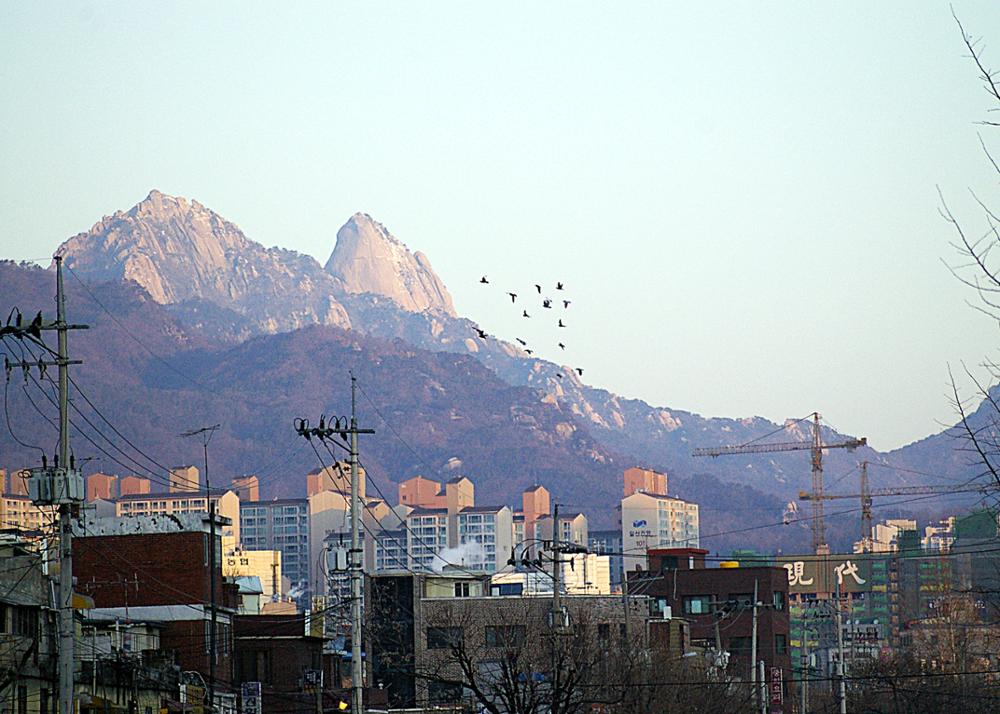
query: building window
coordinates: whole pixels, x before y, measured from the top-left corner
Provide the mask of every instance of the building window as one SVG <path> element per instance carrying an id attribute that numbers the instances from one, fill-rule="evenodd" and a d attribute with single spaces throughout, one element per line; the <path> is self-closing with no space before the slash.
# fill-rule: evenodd
<path id="1" fill-rule="evenodd" d="M 455 597 L 470 597 L 470 584 L 467 582 L 458 582 L 454 584 L 454 591 Z"/>
<path id="2" fill-rule="evenodd" d="M 750 609 L 753 605 L 753 593 L 730 593 L 728 599 L 731 605 L 741 609 Z"/>
<path id="3" fill-rule="evenodd" d="M 783 634 L 776 634 L 775 637 L 775 655 L 783 655 L 787 654 L 787 636 Z"/>
<path id="4" fill-rule="evenodd" d="M 696 595 L 684 597 L 683 602 L 683 610 L 685 614 L 699 615 L 704 614 L 708 614 L 711 610 L 711 601 L 712 599 L 710 595 Z"/>
<path id="5" fill-rule="evenodd" d="M 428 627 L 426 633 L 428 649 L 438 649 L 461 648 L 464 642 L 464 637 L 463 628 L 459 627 Z"/>
<path id="6" fill-rule="evenodd" d="M 12 611 L 13 619 L 11 633 L 17 635 L 33 638 L 37 638 L 38 634 L 38 619 L 37 610 L 33 608 L 21 606 L 15 606 Z"/>
<path id="7" fill-rule="evenodd" d="M 428 696 L 430 703 L 439 704 L 455 703 L 460 701 L 461 697 L 462 689 L 460 685 L 449 683 L 431 681 L 428 684 Z"/>
<path id="8" fill-rule="evenodd" d="M 606 623 L 599 623 L 597 629 L 598 640 L 603 644 L 606 644 L 610 639 L 610 624 Z"/>
<path id="9" fill-rule="evenodd" d="M 525 627 L 522 625 L 507 625 L 503 626 L 486 626 L 485 631 L 486 647 L 494 647 L 513 648 L 523 646 L 525 638 Z"/>
<path id="10" fill-rule="evenodd" d="M 784 609 L 785 605 L 785 596 L 784 592 L 780 591 L 773 591 L 773 606 L 775 610 L 780 611 Z"/>
<path id="11" fill-rule="evenodd" d="M 751 637 L 730 637 L 728 648 L 733 654 L 738 655 L 746 656 L 750 655 L 752 641 Z"/>

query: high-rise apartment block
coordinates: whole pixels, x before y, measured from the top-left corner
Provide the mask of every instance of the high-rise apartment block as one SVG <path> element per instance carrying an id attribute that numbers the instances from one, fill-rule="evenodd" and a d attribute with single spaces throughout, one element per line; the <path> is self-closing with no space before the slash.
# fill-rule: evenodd
<path id="1" fill-rule="evenodd" d="M 151 482 L 147 479 L 130 475 L 119 479 L 119 495 L 122 496 L 149 494 L 151 490 Z"/>
<path id="2" fill-rule="evenodd" d="M 254 474 L 232 479 L 231 485 L 232 489 L 238 494 L 242 503 L 253 502 L 260 500 L 259 495 L 259 479 Z"/>
<path id="3" fill-rule="evenodd" d="M 449 553 L 457 562 L 451 563 L 469 571 L 489 573 L 497 572 L 506 561 L 512 546 L 512 515 L 509 507 L 469 506 L 459 511 L 456 517 L 455 547 Z"/>
<path id="4" fill-rule="evenodd" d="M 16 470 L 8 474 L 5 473 L 6 479 L 4 494 L 11 496 L 19 496 L 28 497 L 28 488 L 26 476 L 26 471 Z"/>
<path id="5" fill-rule="evenodd" d="M 427 508 L 419 507 L 414 509 L 406 516 L 407 548 L 412 569 L 428 571 L 443 568 L 443 561 L 437 556 L 449 546 L 449 514 L 446 508 Z"/>
<path id="6" fill-rule="evenodd" d="M 173 493 L 184 492 L 199 492 L 202 488 L 199 470 L 194 466 L 188 465 L 186 466 L 178 466 L 169 470 L 169 491 Z"/>
<path id="7" fill-rule="evenodd" d="M 332 491 L 349 495 L 351 491 L 351 468 L 348 462 L 339 461 L 331 465 L 310 472 L 307 476 L 307 497 L 323 491 Z M 358 466 L 358 493 L 360 498 L 365 498 L 366 492 L 366 474 L 364 469 Z"/>
<path id="8" fill-rule="evenodd" d="M 623 566 L 626 572 L 638 566 L 646 568 L 646 553 L 648 549 L 669 548 L 697 548 L 699 544 L 699 508 L 697 504 L 665 495 L 636 492 L 621 500 L 622 536 L 623 551 L 626 555 L 623 559 Z"/>
<path id="9" fill-rule="evenodd" d="M 115 501 L 115 517 L 137 516 L 174 515 L 184 513 L 208 513 L 210 503 L 214 504 L 216 513 L 230 520 L 230 525 L 220 530 L 217 535 L 236 544 L 240 539 L 240 499 L 234 491 L 227 491 L 222 494 L 215 494 L 208 498 L 204 494 L 195 492 L 149 493 L 123 496 Z"/>
<path id="10" fill-rule="evenodd" d="M 96 472 L 87 476 L 86 483 L 86 500 L 89 502 L 99 499 L 106 500 L 110 500 L 117 497 L 118 477 L 98 472 Z"/>
<path id="11" fill-rule="evenodd" d="M 559 513 L 557 530 L 559 542 L 563 544 L 570 544 L 587 547 L 589 538 L 588 521 L 586 515 L 581 512 Z M 536 537 L 544 541 L 554 540 L 553 525 L 553 516 L 546 514 L 539 517 L 535 523 Z"/>
<path id="12" fill-rule="evenodd" d="M 282 569 L 296 593 L 308 593 L 310 589 L 310 576 L 309 501 L 304 499 L 284 499 L 252 503 L 242 508 L 240 513 L 241 529 L 241 543 L 247 550 L 276 550 L 281 552 Z"/>
<path id="13" fill-rule="evenodd" d="M 624 496 L 629 496 L 639 491 L 651 494 L 668 494 L 667 474 L 655 472 L 653 470 L 635 467 L 624 470 Z"/>

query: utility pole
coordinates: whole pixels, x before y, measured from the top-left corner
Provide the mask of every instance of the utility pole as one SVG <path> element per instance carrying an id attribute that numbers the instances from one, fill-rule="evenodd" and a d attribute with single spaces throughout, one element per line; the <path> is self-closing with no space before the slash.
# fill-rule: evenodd
<path id="1" fill-rule="evenodd" d="M 758 628 L 758 580 L 755 578 L 752 608 L 752 625 L 751 648 L 751 687 L 752 697 L 755 701 L 759 694 L 757 687 L 757 650 Z"/>
<path id="2" fill-rule="evenodd" d="M 208 684 L 209 712 L 215 712 L 215 691 L 217 655 L 217 630 L 216 586 L 215 509 L 215 504 L 212 500 L 209 475 L 208 454 L 208 445 L 216 430 L 221 427 L 218 423 L 210 426 L 182 433 L 183 439 L 200 435 L 203 445 L 206 502 L 210 521 L 209 539 L 210 624 L 209 680 Z"/>
<path id="3" fill-rule="evenodd" d="M 767 714 L 768 703 L 767 698 L 767 691 L 765 662 L 761 659 L 758 663 L 759 685 L 758 683 L 759 709 L 760 714 Z"/>
<path id="4" fill-rule="evenodd" d="M 36 366 L 43 375 L 46 367 L 56 365 L 58 369 L 59 442 L 54 467 L 48 468 L 44 458 L 42 467 L 30 470 L 29 493 L 34 506 L 58 506 L 59 564 L 58 610 L 59 614 L 58 653 L 58 684 L 59 714 L 74 714 L 74 648 L 75 628 L 73 603 L 72 524 L 73 509 L 83 501 L 85 494 L 83 480 L 70 454 L 69 389 L 68 367 L 72 364 L 80 364 L 80 360 L 70 360 L 68 354 L 68 330 L 87 329 L 87 326 L 66 323 L 62 256 L 56 256 L 56 300 L 57 316 L 55 322 L 45 322 L 40 311 L 28 326 L 22 327 L 19 312 L 15 324 L 0 328 L 0 336 L 11 335 L 19 340 L 30 339 L 51 354 L 52 350 L 40 339 L 42 330 L 55 330 L 57 334 L 56 360 L 52 362 L 40 359 L 33 362 L 24 361 L 19 364 L 26 372 Z"/>
<path id="5" fill-rule="evenodd" d="M 295 419 L 296 433 L 310 441 L 314 436 L 325 443 L 328 438 L 335 444 L 348 450 L 351 470 L 351 543 L 349 562 L 351 593 L 352 679 L 351 714 L 363 714 L 362 617 L 362 606 L 363 551 L 360 540 L 359 458 L 358 436 L 364 434 L 375 434 L 374 429 L 358 428 L 356 412 L 356 400 L 357 380 L 351 373 L 351 415 L 349 419 L 334 417 L 328 422 L 322 416 L 318 428 L 310 428 L 307 419 Z M 347 446 L 331 437 L 336 434 L 348 442 Z"/>
<path id="6" fill-rule="evenodd" d="M 836 591 L 836 609 L 835 613 L 836 617 L 838 656 L 838 662 L 837 666 L 838 678 L 838 690 L 839 708 L 840 714 L 846 714 L 847 710 L 846 705 L 846 689 L 844 663 L 844 647 L 842 625 L 841 598 L 841 586 L 838 580 Z"/>
<path id="7" fill-rule="evenodd" d="M 351 490 L 351 542 L 350 575 L 352 600 L 351 604 L 352 660 L 352 714 L 363 714 L 363 667 L 361 658 L 362 618 L 361 600 L 362 596 L 362 552 L 360 544 L 359 523 L 360 510 L 358 456 L 358 439 L 359 431 L 356 416 L 356 398 L 357 380 L 351 373 L 351 397 L 350 446 Z M 364 430 L 364 433 L 374 433 L 374 430 Z"/>
<path id="8" fill-rule="evenodd" d="M 71 504 L 65 502 L 59 504 L 60 553 L 60 570 L 59 595 L 60 599 L 59 666 L 59 701 L 61 714 L 73 714 L 74 666 L 74 645 L 75 629 L 73 603 L 72 539 Z M 65 298 L 62 269 L 62 257 L 56 257 L 57 275 L 57 327 L 59 414 L 59 461 L 55 467 L 71 470 L 69 440 L 68 390 L 68 329 L 65 318 Z"/>
<path id="9" fill-rule="evenodd" d="M 552 700 L 550 704 L 550 711 L 557 711 L 556 698 L 559 694 L 560 688 L 560 660 L 559 655 L 561 643 L 560 639 L 563 629 L 563 622 L 560 591 L 561 561 L 559 557 L 559 505 L 555 502 L 553 512 L 553 530 L 551 547 L 553 552 L 553 594 L 551 619 L 552 635 Z"/>
<path id="10" fill-rule="evenodd" d="M 561 562 L 559 556 L 559 505 L 555 502 L 553 514 L 553 537 L 552 541 L 553 561 L 553 590 L 552 613 L 552 626 L 557 633 L 562 626 L 560 591 Z"/>
<path id="11" fill-rule="evenodd" d="M 803 618 L 801 658 L 801 678 L 800 680 L 801 714 L 807 714 L 808 710 L 808 687 L 810 672 L 809 647 L 809 634 L 808 627 L 805 621 L 805 614 Z"/>

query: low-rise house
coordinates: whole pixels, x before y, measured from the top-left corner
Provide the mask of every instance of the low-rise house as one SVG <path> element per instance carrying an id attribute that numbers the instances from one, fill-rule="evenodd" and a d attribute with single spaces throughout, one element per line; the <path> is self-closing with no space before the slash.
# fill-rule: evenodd
<path id="1" fill-rule="evenodd" d="M 57 690 L 55 684 L 55 624 L 50 617 L 48 582 L 43 572 L 42 556 L 20 541 L 10 541 L 0 544 L 0 561 L 4 565 L 0 570 L 0 709 L 19 714 L 48 714 L 57 702 Z"/>

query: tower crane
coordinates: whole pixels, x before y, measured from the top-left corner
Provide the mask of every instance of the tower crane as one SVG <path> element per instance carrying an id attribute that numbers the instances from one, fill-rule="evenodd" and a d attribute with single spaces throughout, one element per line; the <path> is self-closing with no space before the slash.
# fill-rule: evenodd
<path id="1" fill-rule="evenodd" d="M 812 438 L 810 442 L 786 442 L 758 444 L 750 443 L 709 448 L 698 448 L 691 453 L 694 457 L 707 456 L 716 457 L 724 455 L 767 453 L 804 450 L 811 450 L 812 495 L 819 498 L 812 498 L 812 547 L 817 553 L 827 548 L 825 533 L 822 454 L 824 449 L 843 448 L 851 450 L 868 444 L 865 437 L 824 444 L 822 440 L 820 428 L 820 416 L 818 412 L 812 412 Z"/>
<path id="2" fill-rule="evenodd" d="M 872 544 L 872 498 L 878 496 L 926 495 L 975 492 L 986 493 L 996 491 L 996 485 L 986 484 L 959 484 L 912 486 L 907 486 L 873 489 L 869 488 L 867 469 L 869 462 L 864 460 L 860 464 L 860 494 L 818 494 L 803 491 L 799 492 L 799 499 L 812 501 L 815 503 L 827 500 L 860 498 L 861 506 L 861 534 L 862 552 L 870 552 Z"/>

